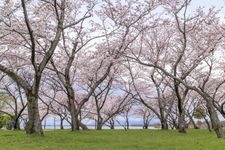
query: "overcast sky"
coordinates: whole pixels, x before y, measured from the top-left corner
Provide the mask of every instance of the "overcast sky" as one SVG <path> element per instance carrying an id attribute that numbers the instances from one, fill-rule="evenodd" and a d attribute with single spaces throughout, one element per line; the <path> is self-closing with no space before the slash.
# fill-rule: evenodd
<path id="1" fill-rule="evenodd" d="M 194 11 L 197 7 L 202 6 L 206 7 L 205 8 L 205 9 L 209 9 L 210 7 L 215 6 L 216 9 L 220 9 L 222 8 L 221 12 L 220 13 L 221 17 L 224 18 L 225 16 L 225 7 L 224 9 L 225 5 L 225 0 L 192 0 L 191 4 L 191 8 L 190 6 L 189 9 L 193 9 Z"/>

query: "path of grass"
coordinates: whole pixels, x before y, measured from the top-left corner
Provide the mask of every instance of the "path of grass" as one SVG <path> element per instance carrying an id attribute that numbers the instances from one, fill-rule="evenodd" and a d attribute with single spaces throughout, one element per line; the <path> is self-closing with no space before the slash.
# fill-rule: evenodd
<path id="1" fill-rule="evenodd" d="M 95 130 L 87 131 L 82 131 L 74 133 L 67 130 L 63 131 L 51 131 L 45 132 L 45 136 L 43 137 L 27 136 L 24 132 L 20 131 L 6 131 L 0 130 L 0 150 L 225 150 L 225 139 L 217 139 L 214 133 L 210 133 L 205 130 L 191 130 L 186 134 L 180 134 L 175 131 L 146 130 L 131 130 L 129 131 L 117 130 L 111 131 L 113 130 L 93 131 Z"/>

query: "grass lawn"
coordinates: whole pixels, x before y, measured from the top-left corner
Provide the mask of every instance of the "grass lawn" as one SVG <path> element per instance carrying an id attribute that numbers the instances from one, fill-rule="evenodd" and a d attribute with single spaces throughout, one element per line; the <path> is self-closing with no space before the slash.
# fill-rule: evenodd
<path id="1" fill-rule="evenodd" d="M 39 137 L 26 135 L 24 131 L 10 131 L 0 130 L 0 150 L 225 150 L 225 139 L 217 139 L 214 132 L 210 133 L 206 130 L 188 130 L 188 134 L 180 134 L 176 131 L 146 130 L 132 130 L 128 131 L 120 130 L 109 130 L 97 131 L 93 130 L 87 131 L 82 131 L 73 133 L 68 130 L 46 131 L 44 137 Z"/>

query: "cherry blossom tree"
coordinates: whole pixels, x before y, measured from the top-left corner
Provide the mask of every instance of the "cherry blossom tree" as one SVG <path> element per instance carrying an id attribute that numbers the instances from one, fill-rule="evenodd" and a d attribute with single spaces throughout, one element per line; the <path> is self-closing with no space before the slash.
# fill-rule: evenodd
<path id="1" fill-rule="evenodd" d="M 132 92 L 125 92 L 119 88 L 122 88 L 120 87 L 116 87 L 119 86 L 115 83 L 112 82 L 116 82 L 115 79 L 111 78 L 110 78 L 106 84 L 106 85 L 98 87 L 95 92 L 94 92 L 92 97 L 94 104 L 91 106 L 95 105 L 96 107 L 97 108 L 93 110 L 96 111 L 91 113 L 94 114 L 94 118 L 96 121 L 97 126 L 97 130 L 101 130 L 104 124 L 105 124 L 109 121 L 113 121 L 112 119 L 119 115 L 125 114 L 125 118 L 127 123 L 127 128 L 129 125 L 128 114 L 131 110 L 134 98 L 134 96 L 130 93 Z M 98 119 L 95 119 L 95 115 L 96 117 Z"/>
<path id="2" fill-rule="evenodd" d="M 11 1 L 5 1 L 1 14 L 1 50 L 1 59 L 0 70 L 6 74 L 16 82 L 22 87 L 26 94 L 28 105 L 28 116 L 29 120 L 26 126 L 26 130 L 27 134 L 33 134 L 33 133 L 41 135 L 43 134 L 40 118 L 38 104 L 38 96 L 39 90 L 42 74 L 46 66 L 55 50 L 60 39 L 61 33 L 62 32 L 65 13 L 66 2 L 63 0 L 59 2 L 55 1 L 50 2 L 48 1 L 28 1 L 22 0 L 17 2 Z M 19 72 L 27 72 L 27 77 L 32 79 L 29 83 L 28 79 L 21 75 L 21 73 L 16 73 L 14 69 L 18 69 L 21 68 Z M 20 63 L 15 63 L 15 61 L 20 61 Z M 46 11 L 48 11 L 48 15 L 46 15 Z"/>
<path id="3" fill-rule="evenodd" d="M 153 116 L 159 119 L 162 129 L 168 129 L 168 125 L 182 133 L 186 133 L 186 128 L 191 124 L 196 128 L 198 128 L 194 118 L 201 108 L 204 108 L 204 119 L 210 130 L 210 123 L 218 138 L 225 138 L 225 134 L 222 128 L 219 115 L 225 118 L 225 111 L 224 90 L 225 86 L 224 59 L 224 37 L 225 32 L 224 25 L 219 17 L 219 12 L 214 7 L 207 10 L 200 7 L 191 12 L 190 7 L 192 0 L 153 0 L 149 1 L 137 0 L 126 0 L 122 1 L 116 0 L 84 0 L 80 1 L 66 0 L 7 0 L 0 3 L 0 112 L 10 115 L 15 123 L 15 129 L 19 129 L 19 120 L 26 116 L 28 120 L 25 127 L 26 133 L 40 135 L 44 134 L 40 123 L 50 115 L 59 116 L 62 130 L 64 120 L 70 123 L 72 131 L 87 128 L 83 121 L 88 118 L 96 120 L 97 129 L 101 130 L 104 125 L 108 125 L 113 128 L 119 116 L 124 118 L 128 130 L 130 114 L 140 105 L 138 112 L 143 118 L 144 128 L 147 128 Z M 26 108 L 28 113 L 25 113 Z"/>
<path id="4" fill-rule="evenodd" d="M 167 119 L 168 117 L 173 104 L 173 98 L 171 98 L 171 93 L 173 93 L 173 89 L 171 89 L 170 84 L 171 81 L 167 81 L 167 79 L 165 75 L 161 74 L 155 70 L 148 70 L 148 68 L 144 67 L 137 67 L 137 65 L 133 64 L 132 63 L 128 61 L 128 65 L 127 68 L 130 73 L 130 75 L 132 82 L 133 86 L 133 90 L 132 92 L 137 95 L 135 99 L 139 101 L 142 103 L 148 108 L 157 116 L 160 121 L 162 130 L 167 130 L 168 128 Z"/>
<path id="5" fill-rule="evenodd" d="M 142 105 L 138 107 L 135 111 L 135 116 L 140 117 L 138 116 L 142 117 L 143 123 L 143 129 L 148 129 L 149 126 L 152 119 L 156 117 L 155 116 L 153 112 L 147 107 L 142 104 Z"/>
<path id="6" fill-rule="evenodd" d="M 205 95 L 201 90 L 195 86 L 190 78 L 206 58 L 212 53 L 217 50 L 220 42 L 223 37 L 223 32 L 221 32 L 220 24 L 218 19 L 216 16 L 218 12 L 211 9 L 206 13 L 200 8 L 196 10 L 196 14 L 192 15 L 187 15 L 187 11 L 188 5 L 190 1 L 186 0 L 187 1 L 178 1 L 174 3 L 165 2 L 165 9 L 175 18 L 170 21 L 167 19 L 162 18 L 159 22 L 161 30 L 164 27 L 170 28 L 169 32 L 164 32 L 166 33 L 163 38 L 168 38 L 166 44 L 157 42 L 158 45 L 153 44 L 150 48 L 148 52 L 153 53 L 150 55 L 141 55 L 144 51 L 143 44 L 141 49 L 134 48 L 132 52 L 133 56 L 128 58 L 136 61 L 140 64 L 158 69 L 166 75 L 174 79 L 174 83 L 175 91 L 177 96 L 178 104 L 179 119 L 178 123 L 180 132 L 185 132 L 184 119 L 184 109 L 183 104 L 185 96 L 188 92 L 188 90 L 193 90 L 203 97 L 207 104 L 207 108 L 209 112 L 211 120 L 218 138 L 224 137 L 224 133 L 221 126 L 217 113 L 213 104 L 213 100 Z M 156 40 L 150 38 L 146 38 L 148 43 L 151 43 Z M 164 55 L 169 52 L 174 55 Z M 167 61 L 166 66 L 161 64 L 166 64 L 160 62 L 164 62 Z M 158 46 L 162 50 L 161 51 L 157 50 Z M 148 48 L 146 46 L 145 53 Z M 155 53 L 154 47 L 156 51 Z"/>

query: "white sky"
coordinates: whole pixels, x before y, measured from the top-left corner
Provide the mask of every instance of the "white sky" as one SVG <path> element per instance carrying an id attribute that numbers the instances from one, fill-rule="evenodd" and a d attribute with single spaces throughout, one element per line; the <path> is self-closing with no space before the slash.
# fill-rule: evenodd
<path id="1" fill-rule="evenodd" d="M 192 0 L 191 5 L 191 7 L 189 7 L 190 12 L 192 8 L 194 10 L 200 6 L 204 6 L 206 10 L 207 10 L 213 6 L 215 6 L 216 9 L 222 9 L 220 13 L 221 18 L 225 18 L 225 7 L 224 9 L 225 5 L 225 0 Z"/>
<path id="2" fill-rule="evenodd" d="M 212 6 L 215 5 L 213 6 L 219 7 L 223 7 L 225 3 L 225 1 L 223 0 L 192 0 L 192 3 L 196 5 Z"/>

